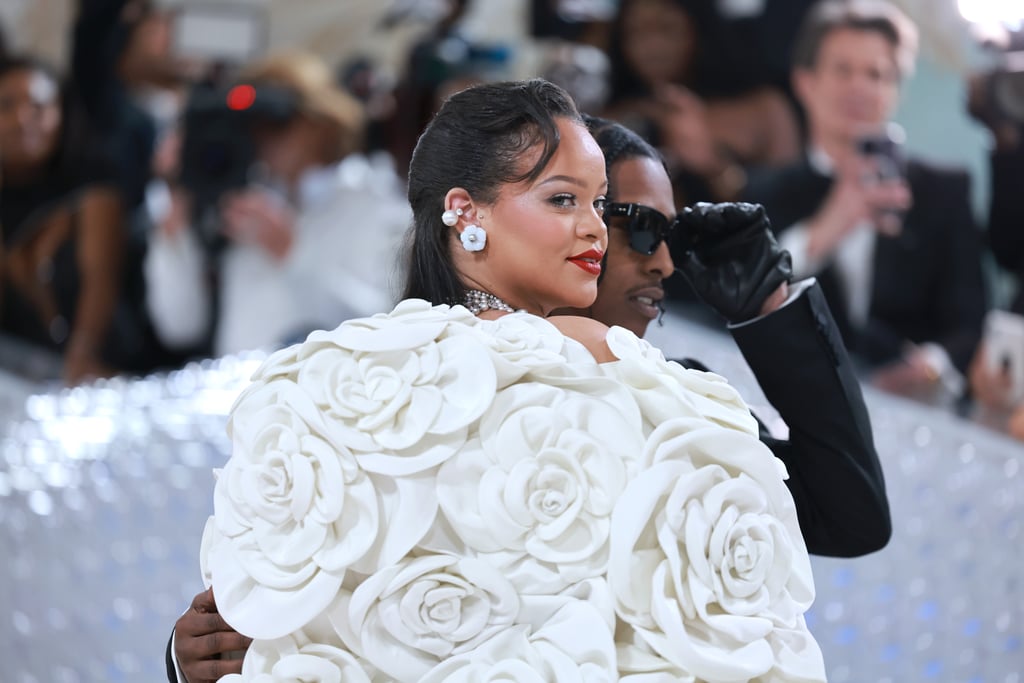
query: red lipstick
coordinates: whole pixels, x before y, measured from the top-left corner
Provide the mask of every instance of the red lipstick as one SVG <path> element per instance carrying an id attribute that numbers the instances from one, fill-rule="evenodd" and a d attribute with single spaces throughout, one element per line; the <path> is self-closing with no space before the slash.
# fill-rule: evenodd
<path id="1" fill-rule="evenodd" d="M 604 252 L 593 248 L 586 251 L 566 259 L 588 273 L 595 276 L 600 275 L 601 271 L 601 263 Z"/>

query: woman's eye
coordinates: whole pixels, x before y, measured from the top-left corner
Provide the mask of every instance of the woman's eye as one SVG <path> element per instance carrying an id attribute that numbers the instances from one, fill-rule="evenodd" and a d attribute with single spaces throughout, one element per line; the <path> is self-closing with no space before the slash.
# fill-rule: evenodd
<path id="1" fill-rule="evenodd" d="M 607 200 L 604 196 L 599 198 L 594 201 L 594 207 L 598 213 L 598 214 L 603 215 L 605 211 Z"/>
<path id="2" fill-rule="evenodd" d="M 550 199 L 551 203 L 559 207 L 566 208 L 573 207 L 577 198 L 571 194 L 559 194 Z"/>

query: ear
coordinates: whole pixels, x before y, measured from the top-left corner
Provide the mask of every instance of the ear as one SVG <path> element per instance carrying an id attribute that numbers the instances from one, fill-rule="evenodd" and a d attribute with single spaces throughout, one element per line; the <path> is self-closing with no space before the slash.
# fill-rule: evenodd
<path id="1" fill-rule="evenodd" d="M 477 214 L 477 206 L 473 201 L 468 191 L 463 188 L 456 187 L 449 190 L 445 197 L 444 210 L 450 210 L 455 211 L 461 209 L 462 213 L 458 222 L 454 227 L 455 231 L 460 234 L 464 229 L 468 225 L 478 224 L 479 218 Z"/>
<path id="2" fill-rule="evenodd" d="M 807 103 L 813 100 L 813 94 L 815 75 L 812 69 L 804 67 L 795 67 L 792 73 L 791 80 L 793 91 L 803 108 L 807 109 Z"/>

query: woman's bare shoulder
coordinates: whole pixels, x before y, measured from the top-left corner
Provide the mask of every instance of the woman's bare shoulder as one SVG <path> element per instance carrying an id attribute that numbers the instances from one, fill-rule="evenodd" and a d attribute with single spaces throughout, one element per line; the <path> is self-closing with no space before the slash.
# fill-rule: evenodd
<path id="1" fill-rule="evenodd" d="M 566 336 L 575 340 L 582 344 L 594 357 L 600 363 L 619 360 L 612 353 L 607 343 L 608 327 L 602 323 L 591 318 L 571 315 L 554 315 L 547 319 Z"/>

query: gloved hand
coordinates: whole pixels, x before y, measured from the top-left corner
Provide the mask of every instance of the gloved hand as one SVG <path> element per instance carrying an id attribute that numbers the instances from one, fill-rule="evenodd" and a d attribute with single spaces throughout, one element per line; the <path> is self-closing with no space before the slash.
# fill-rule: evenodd
<path id="1" fill-rule="evenodd" d="M 781 285 L 792 277 L 791 254 L 780 248 L 771 231 L 769 221 L 761 204 L 727 203 L 711 204 L 702 202 L 683 210 L 678 219 L 678 236 L 674 243 L 672 256 L 678 270 L 682 272 L 702 300 L 730 322 L 741 322 L 759 316 L 764 301 Z"/>

